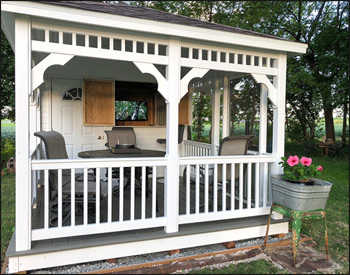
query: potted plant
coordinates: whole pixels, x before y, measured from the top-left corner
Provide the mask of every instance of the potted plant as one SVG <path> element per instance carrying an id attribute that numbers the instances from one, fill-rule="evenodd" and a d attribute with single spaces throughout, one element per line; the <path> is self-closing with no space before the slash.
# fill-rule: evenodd
<path id="1" fill-rule="evenodd" d="M 272 198 L 273 202 L 281 204 L 291 209 L 299 211 L 310 211 L 314 210 L 325 209 L 330 190 L 331 190 L 332 183 L 315 178 L 313 177 L 322 173 L 323 169 L 321 165 L 317 166 L 312 163 L 312 158 L 302 157 L 300 160 L 298 156 L 290 156 L 289 158 L 283 157 L 281 162 L 279 163 L 284 169 L 284 175 L 271 175 L 272 193 Z"/>

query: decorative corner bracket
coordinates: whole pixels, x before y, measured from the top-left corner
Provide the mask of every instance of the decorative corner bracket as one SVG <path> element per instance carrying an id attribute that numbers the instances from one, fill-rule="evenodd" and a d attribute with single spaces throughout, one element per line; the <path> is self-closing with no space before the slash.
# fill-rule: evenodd
<path id="1" fill-rule="evenodd" d="M 193 68 L 182 78 L 181 83 L 180 91 L 179 102 L 183 96 L 185 96 L 188 91 L 188 86 L 190 81 L 194 78 L 201 78 L 210 70 L 208 69 L 197 68 Z"/>
<path id="2" fill-rule="evenodd" d="M 150 74 L 156 78 L 158 85 L 158 90 L 160 94 L 164 97 L 166 101 L 168 100 L 167 85 L 167 81 L 163 76 L 157 69 L 153 64 L 147 63 L 137 62 L 133 62 L 138 69 L 143 73 L 147 73 Z"/>
<path id="3" fill-rule="evenodd" d="M 252 76 L 258 84 L 259 83 L 263 84 L 267 87 L 268 93 L 268 97 L 274 106 L 277 106 L 277 91 L 276 89 L 267 77 L 266 75 L 256 74 L 252 73 Z"/>
<path id="4" fill-rule="evenodd" d="M 63 66 L 64 65 L 74 57 L 74 55 L 52 53 L 49 55 L 32 69 L 32 91 L 30 91 L 30 94 L 41 85 L 44 81 L 44 74 L 47 68 L 54 65 L 59 65 Z"/>

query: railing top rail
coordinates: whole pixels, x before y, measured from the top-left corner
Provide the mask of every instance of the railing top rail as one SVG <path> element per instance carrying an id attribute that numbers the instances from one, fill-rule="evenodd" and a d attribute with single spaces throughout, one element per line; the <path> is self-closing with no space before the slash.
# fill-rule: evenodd
<path id="1" fill-rule="evenodd" d="M 146 158 L 102 158 L 80 159 L 54 159 L 46 160 L 48 159 L 38 160 L 32 160 L 31 162 L 33 171 L 34 170 L 59 169 L 67 169 L 92 168 L 96 168 L 121 167 L 128 167 L 155 166 L 163 166 L 167 165 L 167 158 L 154 158 L 148 157 Z"/>
<path id="2" fill-rule="evenodd" d="M 237 156 L 205 156 L 201 157 L 197 156 L 192 157 L 180 157 L 179 162 L 180 165 L 185 165 L 206 164 L 214 164 L 214 163 L 218 164 L 245 163 L 256 163 L 275 162 L 276 160 L 276 155 L 241 155 Z"/>

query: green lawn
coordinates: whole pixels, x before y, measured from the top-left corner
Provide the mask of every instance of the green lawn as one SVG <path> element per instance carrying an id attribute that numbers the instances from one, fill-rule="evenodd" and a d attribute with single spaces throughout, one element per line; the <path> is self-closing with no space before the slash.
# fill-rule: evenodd
<path id="1" fill-rule="evenodd" d="M 263 260 L 256 260 L 258 261 L 254 261 L 247 263 L 239 263 L 235 265 L 231 265 L 227 267 L 220 269 L 215 268 L 211 269 L 209 268 L 201 269 L 190 272 L 190 274 L 287 274 L 291 273 L 287 270 L 283 269 L 279 269 L 274 266 L 273 266 L 272 262 Z"/>
<path id="2" fill-rule="evenodd" d="M 2 120 L 1 123 L 1 130 L 4 131 L 15 131 L 15 123 L 14 123 L 7 121 Z"/>
<path id="3" fill-rule="evenodd" d="M 3 263 L 7 247 L 14 231 L 15 225 L 15 174 L 10 174 L 5 176 L 1 177 L 1 262 Z"/>

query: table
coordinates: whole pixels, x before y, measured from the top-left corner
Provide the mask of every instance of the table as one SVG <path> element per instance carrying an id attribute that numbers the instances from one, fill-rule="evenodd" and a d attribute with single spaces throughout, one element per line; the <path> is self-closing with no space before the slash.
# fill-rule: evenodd
<path id="1" fill-rule="evenodd" d="M 273 203 L 271 207 L 270 213 L 267 226 L 264 244 L 263 248 L 266 248 L 268 234 L 272 211 L 279 213 L 292 219 L 292 234 L 293 238 L 292 242 L 293 248 L 293 264 L 295 267 L 296 256 L 299 243 L 300 232 L 302 223 L 302 220 L 307 219 L 324 219 L 325 238 L 326 252 L 326 257 L 329 261 L 329 254 L 328 241 L 326 221 L 326 211 L 323 209 L 308 211 L 299 211 L 291 209 L 280 204 Z"/>
<path id="2" fill-rule="evenodd" d="M 127 153 L 119 154 L 113 153 L 109 150 L 99 150 L 83 151 L 78 153 L 79 158 L 133 158 L 154 157 L 164 157 L 166 152 L 162 151 L 152 150 L 148 150 L 140 149 L 142 150 L 138 153 Z"/>
<path id="3" fill-rule="evenodd" d="M 164 157 L 166 153 L 165 151 L 151 150 L 141 149 L 140 152 L 134 153 L 124 153 L 120 154 L 116 153 L 112 153 L 110 149 L 106 149 L 108 150 L 97 150 L 83 151 L 78 153 L 79 158 L 135 158 L 156 157 Z M 146 167 L 146 182 L 147 198 L 149 194 L 148 182 L 149 168 L 149 167 Z M 140 181 L 141 176 L 142 172 L 140 170 L 142 169 L 136 169 L 135 174 L 136 178 Z"/>
<path id="4" fill-rule="evenodd" d="M 342 145 L 338 143 L 332 142 L 323 142 L 318 144 L 319 147 L 324 149 L 324 153 L 322 153 L 326 156 L 328 156 L 329 149 L 335 151 L 335 152 L 338 156 L 338 153 L 342 147 Z"/>

